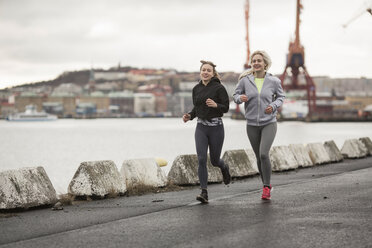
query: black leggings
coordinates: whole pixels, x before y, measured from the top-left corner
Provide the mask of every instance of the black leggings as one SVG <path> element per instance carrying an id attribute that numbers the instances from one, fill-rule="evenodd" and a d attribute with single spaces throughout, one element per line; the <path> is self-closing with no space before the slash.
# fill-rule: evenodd
<path id="1" fill-rule="evenodd" d="M 208 176 L 207 165 L 207 158 L 208 147 L 209 145 L 210 158 L 212 166 L 218 167 L 222 169 L 225 168 L 225 163 L 220 157 L 223 144 L 224 140 L 224 125 L 212 126 L 208 126 L 198 123 L 195 132 L 195 137 L 196 149 L 198 160 L 198 173 L 201 189 L 207 189 Z"/>

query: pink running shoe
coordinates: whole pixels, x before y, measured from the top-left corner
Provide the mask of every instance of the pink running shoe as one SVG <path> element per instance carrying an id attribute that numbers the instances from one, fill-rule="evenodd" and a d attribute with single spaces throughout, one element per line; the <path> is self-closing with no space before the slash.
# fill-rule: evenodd
<path id="1" fill-rule="evenodd" d="M 264 186 L 263 188 L 263 192 L 261 198 L 263 200 L 270 200 L 271 198 L 271 192 L 273 188 L 272 188 L 270 184 L 270 187 Z"/>

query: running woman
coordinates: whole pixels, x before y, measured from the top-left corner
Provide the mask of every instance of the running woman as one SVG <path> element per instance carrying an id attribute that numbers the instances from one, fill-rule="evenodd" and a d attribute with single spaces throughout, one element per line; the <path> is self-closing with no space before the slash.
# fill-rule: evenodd
<path id="1" fill-rule="evenodd" d="M 195 118 L 198 117 L 195 133 L 195 141 L 198 160 L 198 175 L 200 183 L 201 193 L 195 198 L 202 203 L 208 203 L 208 196 L 207 185 L 208 181 L 207 160 L 207 153 L 209 147 L 210 158 L 211 164 L 216 167 L 219 167 L 223 176 L 223 180 L 226 185 L 230 183 L 231 179 L 229 167 L 220 157 L 224 139 L 224 128 L 221 116 L 229 110 L 229 98 L 225 87 L 221 84 L 220 77 L 215 68 L 216 66 L 213 62 L 202 60 L 200 68 L 200 80 L 197 85 L 193 88 L 192 93 L 193 107 L 192 111 L 183 115 L 183 121 L 186 122 Z"/>
<path id="2" fill-rule="evenodd" d="M 245 117 L 247 121 L 246 131 L 253 150 L 257 159 L 257 163 L 263 186 L 263 191 L 261 197 L 264 200 L 270 200 L 272 188 L 271 183 L 271 164 L 269 156 L 269 152 L 276 135 L 277 127 L 277 120 L 276 116 L 278 110 L 282 105 L 285 97 L 282 88 L 280 79 L 267 72 L 271 65 L 271 59 L 265 51 L 255 51 L 251 56 L 250 60 L 251 68 L 241 74 L 234 95 L 233 93 L 234 102 L 238 104 L 244 103 L 245 113 Z"/>

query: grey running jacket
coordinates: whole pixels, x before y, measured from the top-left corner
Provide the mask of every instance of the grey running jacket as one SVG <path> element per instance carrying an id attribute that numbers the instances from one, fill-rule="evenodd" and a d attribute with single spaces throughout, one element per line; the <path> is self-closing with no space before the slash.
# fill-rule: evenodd
<path id="1" fill-rule="evenodd" d="M 258 126 L 263 126 L 276 121 L 277 110 L 283 103 L 285 96 L 282 88 L 280 79 L 266 72 L 263 85 L 260 93 L 259 94 L 255 83 L 253 74 L 250 74 L 240 79 L 240 80 L 236 87 L 235 92 L 233 95 L 234 103 L 241 104 L 240 96 L 245 94 L 248 98 L 248 101 L 244 103 L 245 113 L 245 117 L 247 121 L 247 125 Z M 273 109 L 273 112 L 270 114 L 266 114 L 265 111 L 266 107 L 270 105 Z"/>

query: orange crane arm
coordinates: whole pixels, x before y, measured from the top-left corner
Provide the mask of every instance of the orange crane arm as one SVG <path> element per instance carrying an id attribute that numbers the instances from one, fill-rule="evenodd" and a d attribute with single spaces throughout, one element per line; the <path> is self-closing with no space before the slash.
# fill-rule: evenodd
<path id="1" fill-rule="evenodd" d="M 246 0 L 245 7 L 245 18 L 246 32 L 246 36 L 247 54 L 246 63 L 244 64 L 244 68 L 246 69 L 250 68 L 249 62 L 250 56 L 249 36 L 249 0 Z"/>

